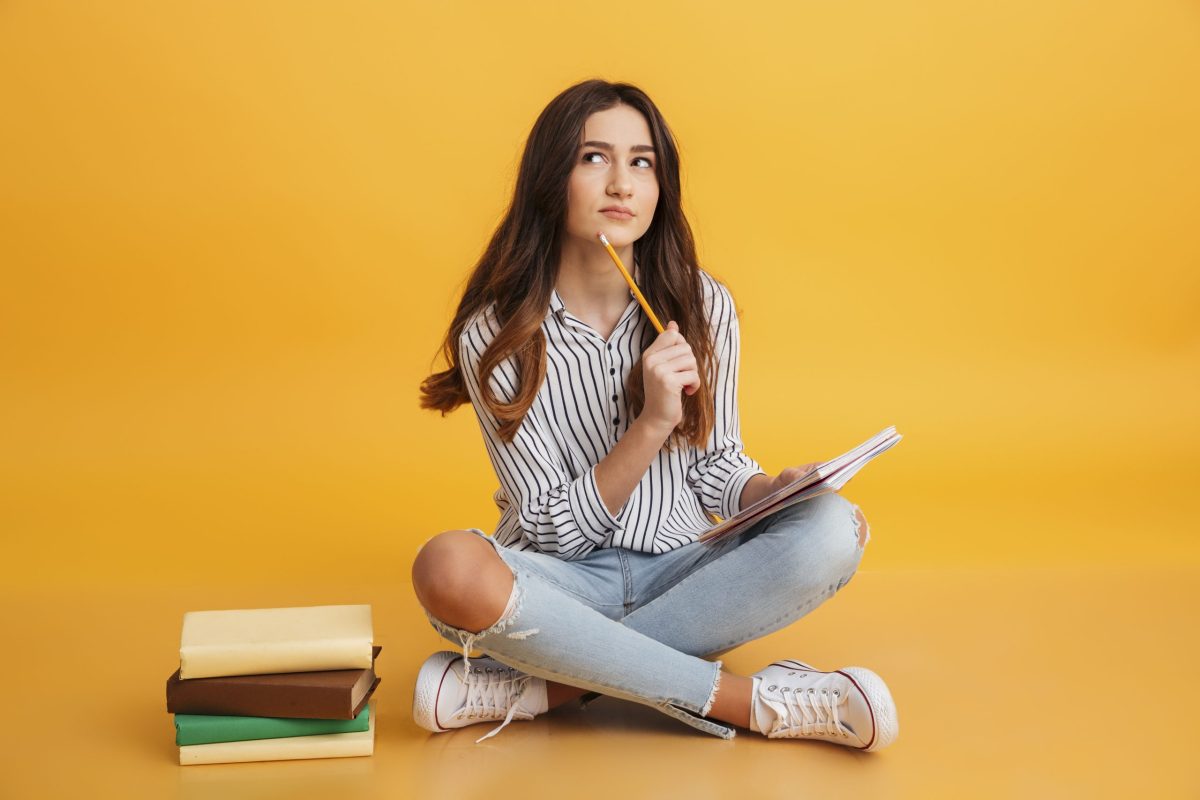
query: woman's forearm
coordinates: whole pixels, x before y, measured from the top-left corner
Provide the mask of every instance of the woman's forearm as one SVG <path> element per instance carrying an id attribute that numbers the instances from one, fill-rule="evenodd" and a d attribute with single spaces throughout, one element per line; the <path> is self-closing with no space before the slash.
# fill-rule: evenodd
<path id="1" fill-rule="evenodd" d="M 615 517 L 626 502 L 671 434 L 671 430 L 647 420 L 643 417 L 637 417 L 610 451 L 595 467 L 595 478 L 598 489 L 606 506 Z"/>

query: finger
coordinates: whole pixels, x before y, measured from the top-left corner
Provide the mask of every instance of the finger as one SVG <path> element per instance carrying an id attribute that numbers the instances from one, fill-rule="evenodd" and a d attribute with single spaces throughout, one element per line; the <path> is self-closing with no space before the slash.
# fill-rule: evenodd
<path id="1" fill-rule="evenodd" d="M 673 359 L 682 354 L 692 355 L 693 352 L 690 346 L 684 341 L 681 340 L 666 347 L 660 352 L 662 356 L 668 359 Z"/>
<path id="2" fill-rule="evenodd" d="M 690 353 L 686 353 L 661 362 L 660 363 L 675 371 L 679 371 L 687 369 L 696 370 L 698 367 L 695 357 Z"/>
<path id="3" fill-rule="evenodd" d="M 648 368 L 668 362 L 680 357 L 692 355 L 690 348 L 685 345 L 674 345 L 650 352 L 648 350 L 646 356 L 644 356 L 643 363 Z"/>
<path id="4" fill-rule="evenodd" d="M 645 349 L 643 356 L 647 356 L 651 354 L 659 352 L 669 347 L 676 345 L 679 341 L 675 336 L 677 335 L 670 332 L 664 332 Z"/>
<path id="5" fill-rule="evenodd" d="M 669 376 L 668 381 L 675 391 L 680 391 L 689 386 L 699 386 L 699 374 L 694 369 L 676 372 Z"/>
<path id="6" fill-rule="evenodd" d="M 698 382 L 698 372 L 694 369 L 677 369 L 665 363 L 649 371 L 650 379 L 672 391 L 678 391 L 684 386 L 694 382 Z"/>
<path id="7" fill-rule="evenodd" d="M 783 469 L 780 475 L 781 479 L 787 482 L 793 481 L 799 474 L 794 466 Z"/>
<path id="8" fill-rule="evenodd" d="M 651 346 L 667 347 L 685 341 L 683 336 L 676 329 L 667 329 L 657 336 Z"/>
<path id="9" fill-rule="evenodd" d="M 658 337 L 681 335 L 678 324 L 672 319 L 662 331 L 658 333 Z"/>
<path id="10" fill-rule="evenodd" d="M 806 465 L 796 466 L 787 469 L 783 472 L 787 475 L 787 480 L 792 481 L 798 480 L 812 473 L 819 464 L 810 464 Z"/>
<path id="11" fill-rule="evenodd" d="M 695 360 L 694 354 L 688 346 L 684 345 L 677 345 L 670 348 L 665 349 L 658 354 L 656 360 L 661 363 L 666 362 L 674 362 L 683 359 L 688 359 Z"/>
<path id="12" fill-rule="evenodd" d="M 655 343 L 664 342 L 674 342 L 680 335 L 678 331 L 678 326 L 672 321 L 660 332 L 656 335 Z"/>

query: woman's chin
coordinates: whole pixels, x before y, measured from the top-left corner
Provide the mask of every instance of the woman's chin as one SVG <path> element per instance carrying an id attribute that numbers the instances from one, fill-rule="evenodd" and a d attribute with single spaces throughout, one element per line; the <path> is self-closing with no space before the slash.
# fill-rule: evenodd
<path id="1" fill-rule="evenodd" d="M 641 232 L 634 232 L 625 230 L 615 229 L 615 225 L 608 227 L 599 227 L 597 231 L 603 233 L 611 245 L 615 248 L 619 248 L 627 246 L 633 243 L 641 236 Z M 592 239 L 599 244 L 599 239 L 596 235 L 596 231 L 592 233 Z"/>

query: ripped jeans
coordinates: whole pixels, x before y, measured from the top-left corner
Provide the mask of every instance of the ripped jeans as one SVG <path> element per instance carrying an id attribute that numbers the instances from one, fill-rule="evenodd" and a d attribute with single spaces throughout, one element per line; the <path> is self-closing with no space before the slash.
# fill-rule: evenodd
<path id="1" fill-rule="evenodd" d="M 783 508 L 740 534 L 711 545 L 695 542 L 658 555 L 619 548 L 595 549 L 579 560 L 566 561 L 534 551 L 516 551 L 497 544 L 480 529 L 470 529 L 491 543 L 515 576 L 508 604 L 495 625 L 477 633 L 449 626 L 425 611 L 435 630 L 470 654 L 473 646 L 508 666 L 548 680 L 648 705 L 707 733 L 730 739 L 735 729 L 705 718 L 716 696 L 722 662 L 709 658 L 782 628 L 813 610 L 853 578 L 870 533 L 861 529 L 857 506 L 833 492 Z"/>

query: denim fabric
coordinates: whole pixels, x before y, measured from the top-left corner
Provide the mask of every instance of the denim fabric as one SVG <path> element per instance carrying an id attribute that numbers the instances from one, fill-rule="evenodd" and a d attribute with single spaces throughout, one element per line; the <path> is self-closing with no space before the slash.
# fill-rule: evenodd
<path id="1" fill-rule="evenodd" d="M 862 558 L 855 504 L 831 492 L 782 509 L 738 535 L 712 545 L 696 542 L 659 555 L 616 548 L 597 549 L 580 560 L 566 561 L 534 551 L 517 551 L 501 546 L 479 529 L 470 529 L 490 542 L 515 575 L 509 603 L 496 624 L 478 633 L 454 628 L 426 613 L 436 630 L 468 653 L 473 646 L 505 664 L 546 679 L 649 705 L 694 727 L 730 739 L 735 730 L 706 718 L 717 689 L 721 662 L 706 659 L 784 627 L 814 609 L 850 581 Z"/>

